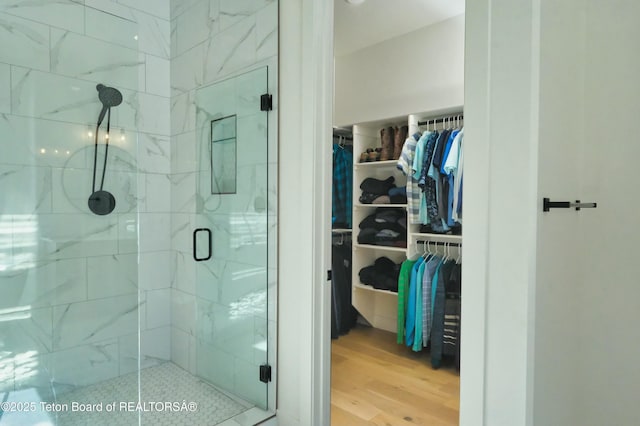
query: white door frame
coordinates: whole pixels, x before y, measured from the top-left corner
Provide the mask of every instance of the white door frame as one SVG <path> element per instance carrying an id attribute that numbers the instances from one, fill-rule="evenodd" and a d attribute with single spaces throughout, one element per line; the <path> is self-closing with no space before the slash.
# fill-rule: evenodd
<path id="1" fill-rule="evenodd" d="M 540 0 L 517 2 L 509 0 L 475 0 L 467 2 L 465 60 L 465 236 L 463 274 L 465 293 L 463 303 L 460 425 L 532 425 L 532 370 L 537 213 L 537 129 L 540 22 Z M 325 273 L 329 264 L 330 148 L 331 112 L 333 100 L 333 0 L 280 0 L 280 138 L 279 297 L 278 418 L 281 425 L 328 426 L 330 421 L 330 299 Z"/>

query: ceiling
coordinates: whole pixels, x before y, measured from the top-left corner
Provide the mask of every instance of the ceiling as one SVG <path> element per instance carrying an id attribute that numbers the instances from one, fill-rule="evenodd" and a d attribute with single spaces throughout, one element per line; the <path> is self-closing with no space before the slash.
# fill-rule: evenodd
<path id="1" fill-rule="evenodd" d="M 355 51 L 436 23 L 464 13 L 465 0 L 368 0 L 359 5 L 351 5 L 342 0 L 334 0 L 335 26 L 335 56 L 341 56 Z"/>

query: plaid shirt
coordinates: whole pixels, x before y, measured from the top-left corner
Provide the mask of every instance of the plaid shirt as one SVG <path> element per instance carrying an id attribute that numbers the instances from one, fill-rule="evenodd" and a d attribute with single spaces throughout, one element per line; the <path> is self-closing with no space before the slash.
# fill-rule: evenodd
<path id="1" fill-rule="evenodd" d="M 397 168 L 403 172 L 407 177 L 407 184 L 406 188 L 408 205 L 407 209 L 408 213 L 408 221 L 411 223 L 418 223 L 420 218 L 419 213 L 421 191 L 418 185 L 418 180 L 414 177 L 413 162 L 417 143 L 420 135 L 415 133 L 412 137 L 407 138 L 403 146 L 402 152 L 397 164 Z"/>
<path id="2" fill-rule="evenodd" d="M 332 223 L 337 224 L 346 224 L 347 228 L 352 228 L 352 202 L 353 198 L 352 194 L 353 188 L 353 153 L 337 144 L 333 144 L 333 174 L 332 197 L 332 214 L 333 218 Z"/>

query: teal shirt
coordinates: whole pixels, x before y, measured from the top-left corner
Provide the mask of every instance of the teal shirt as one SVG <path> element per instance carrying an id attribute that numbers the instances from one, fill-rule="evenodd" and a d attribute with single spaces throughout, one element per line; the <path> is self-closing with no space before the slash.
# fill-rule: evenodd
<path id="1" fill-rule="evenodd" d="M 416 261 L 407 259 L 402 263 L 398 280 L 398 298 L 397 321 L 397 344 L 404 344 L 405 320 L 406 310 L 408 299 L 408 288 L 412 269 Z"/>

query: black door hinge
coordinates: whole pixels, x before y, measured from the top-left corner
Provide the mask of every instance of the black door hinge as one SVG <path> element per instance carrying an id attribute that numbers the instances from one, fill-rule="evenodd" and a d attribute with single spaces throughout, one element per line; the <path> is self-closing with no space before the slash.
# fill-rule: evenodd
<path id="1" fill-rule="evenodd" d="M 260 107 L 261 111 L 271 111 L 273 107 L 272 104 L 272 95 L 268 94 L 262 94 L 260 98 Z"/>
<path id="2" fill-rule="evenodd" d="M 327 281 L 331 281 L 332 279 L 332 270 L 327 270 Z"/>
<path id="3" fill-rule="evenodd" d="M 267 383 L 271 381 L 271 366 L 267 364 L 265 364 L 260 366 L 260 381 L 264 383 Z"/>

